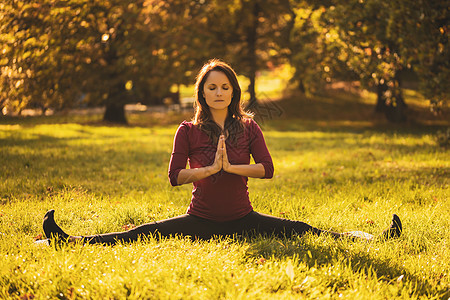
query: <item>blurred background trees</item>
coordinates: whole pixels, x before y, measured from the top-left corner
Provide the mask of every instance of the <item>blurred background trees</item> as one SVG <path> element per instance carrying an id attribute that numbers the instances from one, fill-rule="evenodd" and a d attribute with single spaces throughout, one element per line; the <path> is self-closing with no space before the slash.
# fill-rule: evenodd
<path id="1" fill-rule="evenodd" d="M 448 44 L 449 8 L 446 1 L 372 0 L 336 0 L 318 1 L 296 0 L 236 0 L 228 2 L 196 0 L 171 0 L 167 1 L 143 0 L 132 1 L 44 0 L 37 2 L 21 0 L 4 0 L 0 5 L 0 110 L 4 112 L 35 108 L 59 110 L 83 106 L 106 106 L 104 120 L 112 122 L 126 123 L 124 105 L 128 103 L 159 104 L 173 91 L 173 86 L 193 83 L 195 74 L 204 62 L 213 57 L 221 58 L 231 63 L 239 74 L 246 76 L 249 80 L 250 106 L 258 102 L 255 87 L 258 72 L 285 64 L 294 67 L 292 82 L 302 91 L 311 94 L 317 93 L 328 83 L 339 80 L 358 80 L 362 87 L 375 91 L 378 98 L 375 109 L 386 114 L 387 118 L 395 123 L 403 121 L 408 117 L 402 90 L 404 79 L 413 78 L 419 82 L 418 89 L 430 102 L 436 113 L 449 99 L 449 55 Z"/>

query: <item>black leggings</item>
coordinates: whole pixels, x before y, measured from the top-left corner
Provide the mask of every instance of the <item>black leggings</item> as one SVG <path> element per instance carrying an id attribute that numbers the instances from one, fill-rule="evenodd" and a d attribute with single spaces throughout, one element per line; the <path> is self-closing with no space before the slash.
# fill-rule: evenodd
<path id="1" fill-rule="evenodd" d="M 124 232 L 109 233 L 83 237 L 85 242 L 92 244 L 98 243 L 109 244 L 114 244 L 119 241 L 122 242 L 131 242 L 153 234 L 154 237 L 187 236 L 196 239 L 206 240 L 215 236 L 220 237 L 238 235 L 273 235 L 279 237 L 290 237 L 295 234 L 300 236 L 308 232 L 319 235 L 324 232 L 303 222 L 284 219 L 263 214 L 253 211 L 242 218 L 236 220 L 224 222 L 217 222 L 187 214 L 152 223 L 144 224 Z M 342 235 L 333 232 L 329 232 L 332 236 L 337 237 Z"/>

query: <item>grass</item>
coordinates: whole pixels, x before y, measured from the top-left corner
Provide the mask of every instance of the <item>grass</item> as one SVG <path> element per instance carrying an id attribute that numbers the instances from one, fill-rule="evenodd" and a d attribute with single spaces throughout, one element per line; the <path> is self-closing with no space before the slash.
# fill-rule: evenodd
<path id="1" fill-rule="evenodd" d="M 393 128 L 371 112 L 367 100 L 336 91 L 333 98 L 325 96 L 312 99 L 298 97 L 270 104 L 281 117 L 265 115 L 262 109 L 258 117 L 274 161 L 276 173 L 272 180 L 249 179 L 250 196 L 255 210 L 281 217 L 302 220 L 314 226 L 335 231 L 361 230 L 374 234 L 381 232 L 390 221 L 393 212 L 402 217 L 404 232 L 400 239 L 386 242 L 356 243 L 311 236 L 289 239 L 261 238 L 218 239 L 202 242 L 176 238 L 160 241 L 150 238 L 136 243 L 113 246 L 88 246 L 38 247 L 32 243 L 42 232 L 42 217 L 48 209 L 55 208 L 57 222 L 69 233 L 82 235 L 124 230 L 131 226 L 184 214 L 190 198 L 190 186 L 170 187 L 167 177 L 167 168 L 174 132 L 185 115 L 133 115 L 129 118 L 132 126 L 110 127 L 100 123 L 101 116 L 57 116 L 42 118 L 9 119 L 0 121 L 0 236 L 0 298 L 40 299 L 49 297 L 63 299 L 92 298 L 233 299 L 283 299 L 316 298 L 376 299 L 406 298 L 449 299 L 450 243 L 449 159 L 448 150 L 437 147 L 435 133 L 449 124 L 437 119 L 437 128 L 422 111 L 423 119 Z"/>

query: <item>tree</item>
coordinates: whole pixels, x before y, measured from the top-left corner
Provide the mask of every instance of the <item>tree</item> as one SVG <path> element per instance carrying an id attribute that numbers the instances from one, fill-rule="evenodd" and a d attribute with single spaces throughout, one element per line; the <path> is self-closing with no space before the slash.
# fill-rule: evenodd
<path id="1" fill-rule="evenodd" d="M 70 58 L 56 55 L 60 50 L 61 46 L 56 46 L 51 35 L 53 31 L 51 25 L 52 8 L 50 4 L 30 4 L 24 1 L 5 1 L 0 6 L 0 41 L 2 52 L 2 57 L 0 61 L 1 75 L 0 79 L 1 89 L 0 100 L 1 108 L 8 106 L 20 111 L 28 105 L 40 106 L 44 109 L 51 107 L 62 106 L 61 99 L 69 94 L 76 94 L 71 85 L 66 82 L 67 77 L 65 71 L 60 66 L 65 63 L 70 69 Z"/>
<path id="2" fill-rule="evenodd" d="M 448 5 L 442 1 L 417 1 L 413 3 L 406 0 L 387 1 L 375 0 L 356 0 L 346 1 L 336 0 L 328 2 L 326 12 L 323 16 L 323 26 L 333 39 L 339 49 L 338 60 L 347 64 L 348 68 L 358 75 L 363 87 L 369 88 L 374 87 L 377 93 L 377 100 L 376 111 L 382 111 L 390 121 L 399 122 L 406 120 L 407 113 L 402 91 L 402 73 L 412 68 L 421 81 L 420 89 L 424 95 L 436 103 L 445 102 L 449 95 L 448 84 L 449 71 L 448 50 Z"/>
<path id="3" fill-rule="evenodd" d="M 390 17 L 387 29 L 388 34 L 400 41 L 402 46 L 400 50 L 401 55 L 406 58 L 407 65 L 414 70 L 418 77 L 420 82 L 419 89 L 424 96 L 429 99 L 433 109 L 436 113 L 448 102 L 450 91 L 450 85 L 447 83 L 450 77 L 449 42 L 448 28 L 450 19 L 448 1 L 415 1 L 395 0 L 390 2 Z"/>
<path id="4" fill-rule="evenodd" d="M 387 28 L 390 18 L 390 6 L 389 2 L 378 0 L 361 0 L 341 1 L 334 1 L 335 6 L 330 6 L 323 18 L 323 26 L 334 32 L 334 41 L 340 50 L 337 57 L 341 62 L 345 62 L 349 69 L 358 74 L 363 87 L 375 87 L 377 92 L 377 100 L 376 111 L 382 111 L 390 121 L 401 122 L 406 120 L 406 105 L 403 98 L 400 73 L 406 66 L 405 58 L 400 54 L 401 44 L 397 38 L 388 34 Z"/>
<path id="5" fill-rule="evenodd" d="M 290 4 L 288 0 L 273 0 L 269 1 L 253 0 L 238 0 L 228 2 L 206 1 L 202 7 L 202 14 L 206 22 L 207 33 L 202 40 L 207 42 L 210 55 L 223 58 L 235 66 L 236 71 L 250 79 L 248 90 L 250 97 L 250 106 L 256 104 L 256 94 L 255 89 L 257 72 L 268 68 L 269 64 L 273 66 L 287 62 L 288 49 L 287 45 L 290 28 L 293 23 L 292 15 L 290 9 Z"/>
<path id="6" fill-rule="evenodd" d="M 2 107 L 9 103 L 20 109 L 33 104 L 47 108 L 62 109 L 68 107 L 77 106 L 81 103 L 106 105 L 104 120 L 112 122 L 126 123 L 124 105 L 129 102 L 139 100 L 146 103 L 157 103 L 169 92 L 172 84 L 186 81 L 186 68 L 192 67 L 193 63 L 179 63 L 180 48 L 175 42 L 179 41 L 184 31 L 177 31 L 181 26 L 177 8 L 184 12 L 187 1 L 172 1 L 170 5 L 162 1 L 143 0 L 137 1 L 121 1 L 117 0 L 101 1 L 76 0 L 64 1 L 44 1 L 38 4 L 28 4 L 24 1 L 7 0 L 2 5 L 0 25 L 1 30 L 0 41 L 3 50 L 1 63 Z"/>
<path id="7" fill-rule="evenodd" d="M 267 69 L 269 64 L 275 66 L 282 63 L 286 63 L 289 52 L 288 46 L 289 34 L 294 21 L 289 0 L 281 0 L 261 1 L 257 0 L 249 1 L 241 0 L 234 9 L 234 13 L 232 17 L 234 24 L 235 39 L 231 39 L 228 48 L 231 55 L 231 59 L 238 67 L 239 72 L 249 78 L 250 82 L 248 88 L 250 96 L 249 108 L 257 104 L 257 98 L 255 89 L 256 85 L 256 77 L 257 71 Z"/>
<path id="8" fill-rule="evenodd" d="M 338 58 L 340 50 L 339 45 L 335 42 L 338 37 L 335 27 L 325 27 L 322 22 L 323 16 L 326 12 L 326 8 L 317 2 L 311 3 L 307 1 L 292 1 L 295 22 L 291 31 L 289 43 L 290 51 L 289 61 L 295 68 L 295 72 L 291 80 L 297 84 L 301 92 L 309 94 L 315 94 L 322 90 L 325 83 L 329 82 L 337 76 L 345 76 L 347 78 L 355 74 L 349 72 L 347 67 Z"/>

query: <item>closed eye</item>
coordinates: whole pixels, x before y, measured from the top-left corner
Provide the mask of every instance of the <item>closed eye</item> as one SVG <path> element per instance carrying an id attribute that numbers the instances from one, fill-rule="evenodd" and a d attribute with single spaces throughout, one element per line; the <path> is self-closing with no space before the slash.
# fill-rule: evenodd
<path id="1" fill-rule="evenodd" d="M 216 85 L 209 85 L 208 87 L 209 91 L 210 89 L 211 91 L 216 89 Z M 230 88 L 228 84 L 226 84 L 222 86 L 222 89 L 225 90 L 229 90 Z"/>

